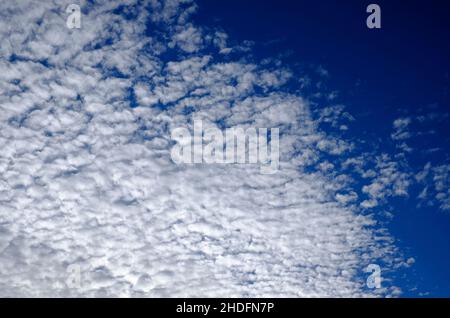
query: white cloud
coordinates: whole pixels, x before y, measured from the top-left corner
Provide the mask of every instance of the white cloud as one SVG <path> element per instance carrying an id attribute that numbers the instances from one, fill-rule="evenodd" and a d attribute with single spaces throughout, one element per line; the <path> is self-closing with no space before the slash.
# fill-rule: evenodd
<path id="1" fill-rule="evenodd" d="M 450 211 L 450 165 L 444 164 L 432 167 L 431 163 L 427 163 L 423 169 L 423 170 L 416 174 L 416 180 L 424 186 L 424 187 L 418 197 L 422 202 L 426 202 L 429 206 L 437 205 L 441 209 L 445 211 Z"/>
<path id="2" fill-rule="evenodd" d="M 377 157 L 375 175 L 372 179 L 370 184 L 363 186 L 362 191 L 368 195 L 370 200 L 363 202 L 362 207 L 369 208 L 376 206 L 380 203 L 385 203 L 387 198 L 397 196 L 408 196 L 408 189 L 411 183 L 410 178 L 410 173 L 402 166 L 401 162 L 392 160 L 388 154 L 383 154 Z"/>
<path id="3" fill-rule="evenodd" d="M 196 7 L 188 1 L 149 1 L 149 10 L 132 6 L 134 1 L 114 1 L 82 2 L 82 30 L 65 28 L 65 8 L 70 1 L 31 1 L 5 1 L 0 4 L 1 29 L 0 90 L 0 147 L 0 296 L 363 296 L 374 295 L 364 289 L 365 280 L 358 276 L 367 264 L 380 261 L 390 266 L 396 251 L 389 236 L 378 234 L 380 230 L 371 216 L 360 215 L 352 203 L 359 199 L 355 192 L 336 193 L 342 186 L 326 175 L 332 166 L 317 172 L 303 173 L 304 166 L 320 163 L 321 153 L 340 155 L 353 147 L 347 142 L 320 131 L 312 118 L 310 106 L 303 97 L 285 92 L 280 88 L 291 76 L 289 70 L 269 69 L 241 60 L 226 62 L 211 56 L 204 31 L 188 22 Z M 170 128 L 189 125 L 192 118 L 187 109 L 207 122 L 220 122 L 225 126 L 280 127 L 281 171 L 275 175 L 265 176 L 254 166 L 177 166 L 170 159 Z M 365 191 L 374 200 L 384 199 L 385 195 L 404 195 L 408 184 L 393 163 L 380 160 L 381 171 Z M 67 267 L 73 263 L 81 267 L 81 287 L 71 289 L 66 286 Z M 185 51 L 176 60 L 166 61 L 162 56 L 173 46 Z M 146 19 L 153 21 L 152 27 L 171 31 L 162 37 L 157 29 L 146 35 Z M 117 12 L 124 4 L 135 19 L 128 19 Z M 378 291 L 383 295 L 398 290 L 393 287 Z M 264 87 L 265 94 L 255 94 L 255 86 Z M 132 108 L 130 96 L 134 94 L 136 105 Z"/>
<path id="4" fill-rule="evenodd" d="M 411 118 L 399 118 L 394 121 L 393 125 L 394 131 L 391 135 L 392 139 L 395 140 L 403 140 L 407 139 L 411 137 L 411 133 L 408 130 L 408 128 L 411 123 Z"/>

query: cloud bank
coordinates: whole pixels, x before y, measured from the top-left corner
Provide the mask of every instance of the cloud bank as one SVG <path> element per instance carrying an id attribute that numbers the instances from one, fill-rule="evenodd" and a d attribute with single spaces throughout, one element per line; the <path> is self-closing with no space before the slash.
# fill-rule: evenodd
<path id="1" fill-rule="evenodd" d="M 398 294 L 399 290 L 386 279 L 380 291 L 367 290 L 363 271 L 369 263 L 380 263 L 387 274 L 399 261 L 393 239 L 372 216 L 360 210 L 391 195 L 404 195 L 407 182 L 393 174 L 396 165 L 380 158 L 373 180 L 363 191 L 370 197 L 365 202 L 348 186 L 346 170 L 336 176 L 337 165 L 323 159 L 343 156 L 352 150 L 351 143 L 321 130 L 308 99 L 286 89 L 286 84 L 297 80 L 294 73 L 274 60 L 261 63 L 246 56 L 246 50 L 229 45 L 227 34 L 195 25 L 190 17 L 197 7 L 190 1 L 82 1 L 82 29 L 67 29 L 66 22 L 68 1 L 14 1 L 0 2 L 0 147 L 0 296 L 20 296 L 223 297 L 315 297 L 319 296 L 356 297 Z M 191 127 L 194 117 L 221 127 L 276 127 L 280 129 L 280 171 L 273 175 L 262 175 L 257 165 L 177 165 L 170 159 L 170 130 L 177 127 Z M 67 286 L 67 268 L 74 264 L 80 267 L 80 287 Z M 397 132 L 394 138 L 403 139 L 403 133 Z"/>

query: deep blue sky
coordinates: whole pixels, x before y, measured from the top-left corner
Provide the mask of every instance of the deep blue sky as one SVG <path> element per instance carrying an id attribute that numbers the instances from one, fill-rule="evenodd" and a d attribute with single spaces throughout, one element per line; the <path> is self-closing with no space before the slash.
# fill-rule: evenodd
<path id="1" fill-rule="evenodd" d="M 301 68 L 310 65 L 320 66 L 329 71 L 330 77 L 326 84 L 328 89 L 339 91 L 337 102 L 344 104 L 356 119 L 351 128 L 350 137 L 361 138 L 369 142 L 367 148 L 374 147 L 394 155 L 394 147 L 389 137 L 392 131 L 392 122 L 399 117 L 426 114 L 432 111 L 439 113 L 442 117 L 450 112 L 449 92 L 450 62 L 450 1 L 429 1 L 340 1 L 236 0 L 218 1 L 200 0 L 199 11 L 195 18 L 200 24 L 222 28 L 235 41 L 251 40 L 255 42 L 255 53 L 257 58 L 272 57 L 287 53 L 283 60 L 288 65 Z M 404 271 L 404 276 L 397 277 L 396 283 L 404 289 L 404 296 L 450 296 L 450 214 L 431 207 L 418 208 L 416 197 L 419 190 L 412 187 L 408 199 L 391 200 L 389 204 L 394 216 L 388 224 L 389 231 L 398 239 L 397 243 L 408 256 L 413 256 L 416 262 L 412 268 Z M 447 119 L 431 127 L 436 130 L 436 135 L 413 139 L 411 145 L 416 148 L 435 146 L 440 147 L 440 151 L 426 155 L 419 151 L 414 152 L 407 158 L 412 170 L 419 170 L 427 162 L 442 164 L 449 163 L 450 133 Z M 369 3 L 378 3 L 382 10 L 382 30 L 371 30 L 366 27 L 366 8 Z"/>

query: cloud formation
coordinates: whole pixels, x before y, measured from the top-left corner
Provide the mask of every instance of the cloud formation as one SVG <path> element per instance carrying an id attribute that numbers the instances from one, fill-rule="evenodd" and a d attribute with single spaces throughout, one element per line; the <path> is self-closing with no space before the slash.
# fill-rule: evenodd
<path id="1" fill-rule="evenodd" d="M 387 271 L 398 260 L 392 237 L 369 215 L 360 213 L 358 195 L 340 182 L 347 176 L 335 177 L 333 163 L 325 161 L 324 156 L 342 156 L 352 149 L 351 143 L 321 130 L 312 113 L 312 106 L 306 98 L 284 88 L 294 75 L 290 70 L 270 61 L 263 64 L 233 54 L 245 54 L 244 50 L 228 46 L 226 34 L 205 29 L 189 20 L 197 5 L 188 0 L 146 1 L 82 1 L 82 29 L 67 29 L 65 9 L 71 1 L 48 1 L 17 0 L 1 2 L 0 7 L 0 128 L 0 296 L 112 296 L 135 297 L 186 296 L 229 297 L 290 296 L 294 297 L 395 295 L 399 289 L 386 283 L 379 291 L 367 290 L 362 272 L 369 263 L 381 263 Z M 177 127 L 191 127 L 194 116 L 206 123 L 227 127 L 276 127 L 280 129 L 280 171 L 273 175 L 260 174 L 258 165 L 175 165 L 170 158 L 170 130 Z M 395 164 L 381 158 L 372 183 L 362 190 L 373 202 L 390 195 L 404 195 L 407 182 L 393 173 Z M 67 268 L 74 264 L 80 266 L 80 287 L 67 286 Z M 325 113 L 335 116 L 339 109 Z"/>

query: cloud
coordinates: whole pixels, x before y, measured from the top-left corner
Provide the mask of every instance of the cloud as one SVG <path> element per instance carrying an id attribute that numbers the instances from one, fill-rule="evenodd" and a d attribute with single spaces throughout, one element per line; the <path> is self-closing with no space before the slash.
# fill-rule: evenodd
<path id="1" fill-rule="evenodd" d="M 426 205 L 431 206 L 437 205 L 441 210 L 448 211 L 450 210 L 450 165 L 445 164 L 434 166 L 429 161 L 421 171 L 416 174 L 416 180 L 424 187 L 418 197 L 422 203 L 426 203 Z"/>
<path id="2" fill-rule="evenodd" d="M 292 75 L 289 70 L 269 67 L 241 59 L 223 59 L 224 35 L 203 30 L 188 19 L 197 7 L 190 1 L 82 1 L 82 29 L 65 28 L 65 9 L 70 1 L 31 1 L 3 1 L 0 5 L 0 54 L 0 147 L 0 296 L 152 296 L 201 296 L 216 297 L 302 296 L 370 296 L 397 293 L 396 286 L 388 286 L 374 293 L 365 289 L 365 279 L 359 275 L 369 263 L 383 263 L 388 273 L 397 252 L 391 237 L 383 231 L 371 216 L 360 214 L 354 203 L 359 199 L 354 191 L 340 192 L 343 186 L 329 174 L 327 168 L 307 172 L 306 168 L 323 162 L 323 155 L 339 156 L 350 151 L 351 143 L 321 131 L 313 117 L 308 100 L 282 87 Z M 260 175 L 259 168 L 249 165 L 175 165 L 170 158 L 170 130 L 176 127 L 189 127 L 194 115 L 208 123 L 216 123 L 226 127 L 280 127 L 281 170 L 275 175 Z M 388 195 L 406 195 L 407 183 L 395 164 L 383 157 L 378 164 L 380 171 L 365 191 L 372 200 L 382 200 Z M 72 288 L 67 283 L 70 265 L 80 266 L 80 286 Z"/>
<path id="3" fill-rule="evenodd" d="M 386 202 L 387 197 L 398 196 L 408 196 L 408 189 L 410 185 L 410 174 L 402 167 L 400 163 L 396 161 L 392 161 L 389 155 L 383 154 L 377 158 L 376 169 L 376 175 L 372 180 L 370 184 L 363 187 L 362 191 L 368 195 L 371 201 L 364 201 L 363 207 L 372 207 L 377 205 L 379 201 Z"/>
<path id="4" fill-rule="evenodd" d="M 411 137 L 411 133 L 408 131 L 408 127 L 411 123 L 411 118 L 399 118 L 394 121 L 393 125 L 394 131 L 391 135 L 391 138 L 396 141 L 403 140 L 407 139 Z"/>

